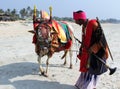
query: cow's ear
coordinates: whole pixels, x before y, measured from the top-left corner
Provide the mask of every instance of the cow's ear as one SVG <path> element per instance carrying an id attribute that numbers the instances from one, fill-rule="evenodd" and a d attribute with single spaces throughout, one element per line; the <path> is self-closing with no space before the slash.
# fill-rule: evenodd
<path id="1" fill-rule="evenodd" d="M 27 31 L 33 34 L 36 32 L 33 30 L 31 30 Z"/>

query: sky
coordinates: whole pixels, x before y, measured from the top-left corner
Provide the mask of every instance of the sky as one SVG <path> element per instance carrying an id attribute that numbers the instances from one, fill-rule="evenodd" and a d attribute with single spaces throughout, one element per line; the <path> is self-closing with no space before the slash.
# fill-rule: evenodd
<path id="1" fill-rule="evenodd" d="M 112 18 L 119 19 L 120 21 L 120 0 L 1 0 L 0 3 L 0 9 L 7 10 L 8 8 L 12 10 L 13 9 L 17 9 L 18 13 L 20 9 L 27 8 L 29 5 L 33 10 L 35 4 L 38 10 L 44 10 L 48 12 L 49 14 L 49 6 L 52 6 L 53 9 L 52 14 L 53 16 L 64 17 L 71 17 L 73 16 L 73 12 L 75 11 L 82 10 L 86 12 L 88 18 L 94 18 L 99 17 L 97 18 L 104 19 Z"/>

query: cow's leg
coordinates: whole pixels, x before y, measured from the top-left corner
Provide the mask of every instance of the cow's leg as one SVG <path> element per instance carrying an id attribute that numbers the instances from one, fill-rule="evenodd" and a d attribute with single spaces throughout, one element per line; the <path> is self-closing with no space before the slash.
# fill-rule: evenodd
<path id="1" fill-rule="evenodd" d="M 65 50 L 63 56 L 62 55 L 61 59 L 65 58 L 64 63 L 65 66 L 67 63 L 67 56 L 68 50 Z"/>
<path id="2" fill-rule="evenodd" d="M 49 56 L 46 61 L 46 71 L 44 75 L 44 76 L 48 77 L 48 73 L 49 61 Z"/>
<path id="3" fill-rule="evenodd" d="M 62 65 L 66 65 L 67 63 L 67 57 L 65 55 L 64 64 Z"/>
<path id="4" fill-rule="evenodd" d="M 68 64 L 67 63 L 67 53 L 69 52 L 65 51 L 64 51 L 66 55 L 65 54 L 64 65 Z"/>
<path id="5" fill-rule="evenodd" d="M 72 57 L 73 55 L 71 50 L 69 50 L 70 60 L 70 69 L 74 68 L 73 67 L 72 61 Z"/>
<path id="6" fill-rule="evenodd" d="M 39 66 L 39 71 L 40 71 L 43 76 L 44 74 L 44 70 L 41 63 L 41 58 L 42 57 L 38 56 L 38 60 Z"/>

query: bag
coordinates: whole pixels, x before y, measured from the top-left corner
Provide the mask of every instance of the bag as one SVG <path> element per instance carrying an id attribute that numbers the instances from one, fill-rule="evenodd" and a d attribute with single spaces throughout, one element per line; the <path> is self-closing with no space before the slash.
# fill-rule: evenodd
<path id="1" fill-rule="evenodd" d="M 107 66 L 102 63 L 96 56 L 97 56 L 101 58 L 101 60 L 103 60 L 104 62 L 106 62 L 106 59 L 102 59 L 102 57 L 100 56 L 101 55 L 101 53 L 103 54 L 103 49 L 101 48 L 100 51 L 97 54 L 94 54 L 92 53 L 92 54 L 90 54 L 90 56 L 89 56 L 89 68 L 88 71 L 90 74 L 99 75 L 105 73 L 107 71 L 107 67 L 106 67 Z M 95 56 L 95 55 L 97 55 Z"/>
<path id="2" fill-rule="evenodd" d="M 90 74 L 100 75 L 101 74 L 105 73 L 107 70 L 106 64 L 105 66 L 96 56 L 99 56 L 97 57 L 101 58 L 101 61 L 102 59 L 105 63 L 106 61 L 106 59 L 103 59 L 104 53 L 105 55 L 105 50 L 107 43 L 105 37 L 101 28 L 99 26 L 94 32 L 93 30 L 91 41 L 91 46 L 96 43 L 97 43 L 101 42 L 102 46 L 100 50 L 95 54 L 91 53 L 93 54 L 90 54 L 88 61 L 89 59 L 89 69 L 88 70 Z"/>
<path id="3" fill-rule="evenodd" d="M 100 42 L 103 37 L 103 32 L 101 28 L 99 27 L 94 31 L 93 30 L 92 35 L 91 39 L 92 37 L 92 42 L 90 43 L 96 43 Z"/>

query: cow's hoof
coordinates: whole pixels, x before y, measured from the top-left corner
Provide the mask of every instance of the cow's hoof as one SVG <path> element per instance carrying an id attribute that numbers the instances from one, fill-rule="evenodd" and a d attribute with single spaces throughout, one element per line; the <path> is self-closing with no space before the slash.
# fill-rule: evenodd
<path id="1" fill-rule="evenodd" d="M 42 73 L 41 71 L 41 75 L 44 75 L 45 74 L 44 70 Z"/>
<path id="2" fill-rule="evenodd" d="M 71 64 L 69 68 L 72 69 L 73 69 L 73 66 Z"/>
<path id="3" fill-rule="evenodd" d="M 45 72 L 43 76 L 48 77 L 48 74 L 46 73 Z"/>

